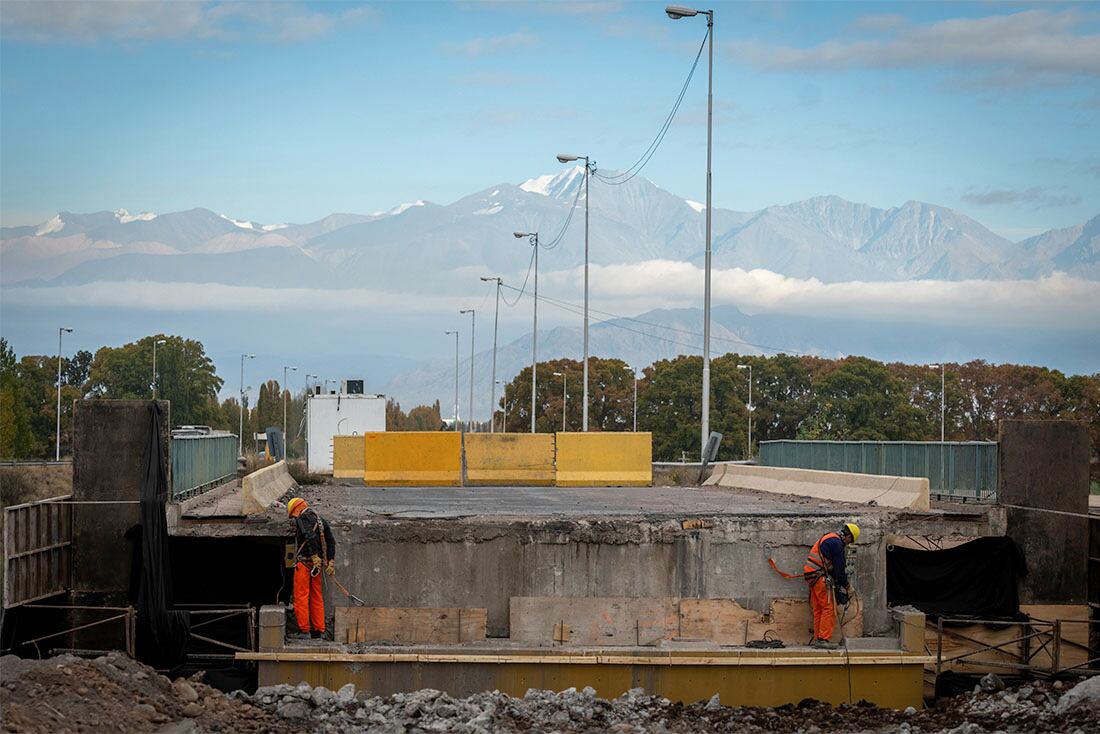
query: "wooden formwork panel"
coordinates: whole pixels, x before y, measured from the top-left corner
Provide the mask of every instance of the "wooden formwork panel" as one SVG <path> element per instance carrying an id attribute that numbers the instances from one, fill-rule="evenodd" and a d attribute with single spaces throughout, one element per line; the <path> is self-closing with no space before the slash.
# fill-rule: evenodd
<path id="1" fill-rule="evenodd" d="M 510 638 L 522 642 L 612 646 L 655 645 L 664 640 L 681 639 L 709 641 L 721 645 L 744 645 L 747 641 L 767 638 L 781 640 L 789 645 L 806 644 L 811 637 L 812 616 L 806 599 L 775 599 L 768 614 L 746 609 L 732 599 L 695 599 L 670 597 L 629 598 L 625 597 L 511 597 L 509 608 Z M 833 638 L 861 636 L 863 631 L 862 610 L 853 609 L 840 630 L 840 619 Z"/>
<path id="2" fill-rule="evenodd" d="M 66 496 L 43 501 L 8 507 L 4 511 L 4 607 L 9 608 L 65 592 L 71 584 L 72 505 L 66 503 L 72 496 Z"/>
<path id="3" fill-rule="evenodd" d="M 346 643 L 377 641 L 412 643 L 451 644 L 486 639 L 487 612 L 486 608 L 409 608 L 387 607 L 336 607 L 334 641 Z"/>

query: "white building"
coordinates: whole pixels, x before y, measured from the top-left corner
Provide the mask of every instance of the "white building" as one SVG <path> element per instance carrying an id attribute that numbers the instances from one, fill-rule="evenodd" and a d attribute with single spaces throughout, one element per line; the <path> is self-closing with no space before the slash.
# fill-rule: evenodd
<path id="1" fill-rule="evenodd" d="M 386 401 L 384 395 L 347 394 L 341 393 L 309 395 L 307 402 L 307 467 L 310 472 L 331 474 L 333 470 L 333 436 L 360 435 L 366 432 L 385 431 L 386 415 L 385 409 Z"/>

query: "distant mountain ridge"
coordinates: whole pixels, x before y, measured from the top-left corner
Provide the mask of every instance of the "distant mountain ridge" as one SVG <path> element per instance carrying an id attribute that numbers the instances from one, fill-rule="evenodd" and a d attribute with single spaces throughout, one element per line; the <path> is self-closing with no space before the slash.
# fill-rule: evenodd
<path id="1" fill-rule="evenodd" d="M 522 272 L 530 250 L 511 236 L 512 231 L 538 231 L 545 244 L 556 240 L 575 200 L 583 207 L 583 169 L 576 167 L 520 183 L 495 185 L 446 205 L 419 201 L 372 214 L 334 214 L 309 224 L 259 224 L 200 209 L 165 214 L 116 212 L 61 213 L 40 225 L 0 229 L 3 284 L 67 284 L 134 279 L 173 281 L 217 271 L 213 280 L 244 285 L 261 285 L 248 263 L 269 271 L 262 261 L 296 264 L 278 279 L 306 287 L 344 287 L 399 283 L 476 267 L 491 272 Z M 1072 228 L 1053 230 L 1017 243 L 1002 238 L 969 217 L 945 207 L 913 201 L 888 209 L 822 196 L 750 213 L 715 208 L 713 219 L 713 263 L 720 268 L 765 269 L 793 277 L 826 281 L 938 279 L 1028 279 L 1059 271 L 1085 278 L 1100 279 L 1100 216 Z M 600 265 L 658 259 L 703 263 L 704 207 L 668 192 L 639 175 L 619 187 L 591 181 L 591 260 Z M 583 211 L 579 207 L 555 250 L 544 255 L 544 267 L 560 271 L 583 262 Z"/>

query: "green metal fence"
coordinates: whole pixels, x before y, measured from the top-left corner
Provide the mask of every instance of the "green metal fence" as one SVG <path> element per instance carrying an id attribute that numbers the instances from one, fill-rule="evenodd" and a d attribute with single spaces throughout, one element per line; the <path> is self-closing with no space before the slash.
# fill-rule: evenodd
<path id="1" fill-rule="evenodd" d="M 929 479 L 931 494 L 966 500 L 987 500 L 996 498 L 998 478 L 998 447 L 996 442 L 899 442 L 877 441 L 813 441 L 779 440 L 760 442 L 760 463 L 767 466 L 835 471 L 895 476 L 924 477 Z"/>
<path id="2" fill-rule="evenodd" d="M 237 465 L 238 441 L 236 435 L 220 432 L 204 435 L 172 436 L 172 494 L 174 500 L 185 499 L 217 486 L 231 479 L 236 475 Z"/>

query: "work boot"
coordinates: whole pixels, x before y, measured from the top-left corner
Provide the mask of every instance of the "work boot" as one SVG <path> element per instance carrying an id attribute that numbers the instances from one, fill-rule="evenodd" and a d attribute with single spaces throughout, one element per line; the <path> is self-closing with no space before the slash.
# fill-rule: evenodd
<path id="1" fill-rule="evenodd" d="M 311 639 L 321 639 L 323 635 L 323 633 L 319 631 L 313 630 L 315 631 L 311 631 L 310 636 Z"/>
<path id="2" fill-rule="evenodd" d="M 829 650 L 834 650 L 839 648 L 839 645 L 826 639 L 816 638 L 811 642 L 811 647 L 818 649 Z"/>
<path id="3" fill-rule="evenodd" d="M 287 641 L 301 641 L 305 640 L 309 638 L 309 633 L 301 631 L 296 632 L 287 632 L 285 636 Z"/>

